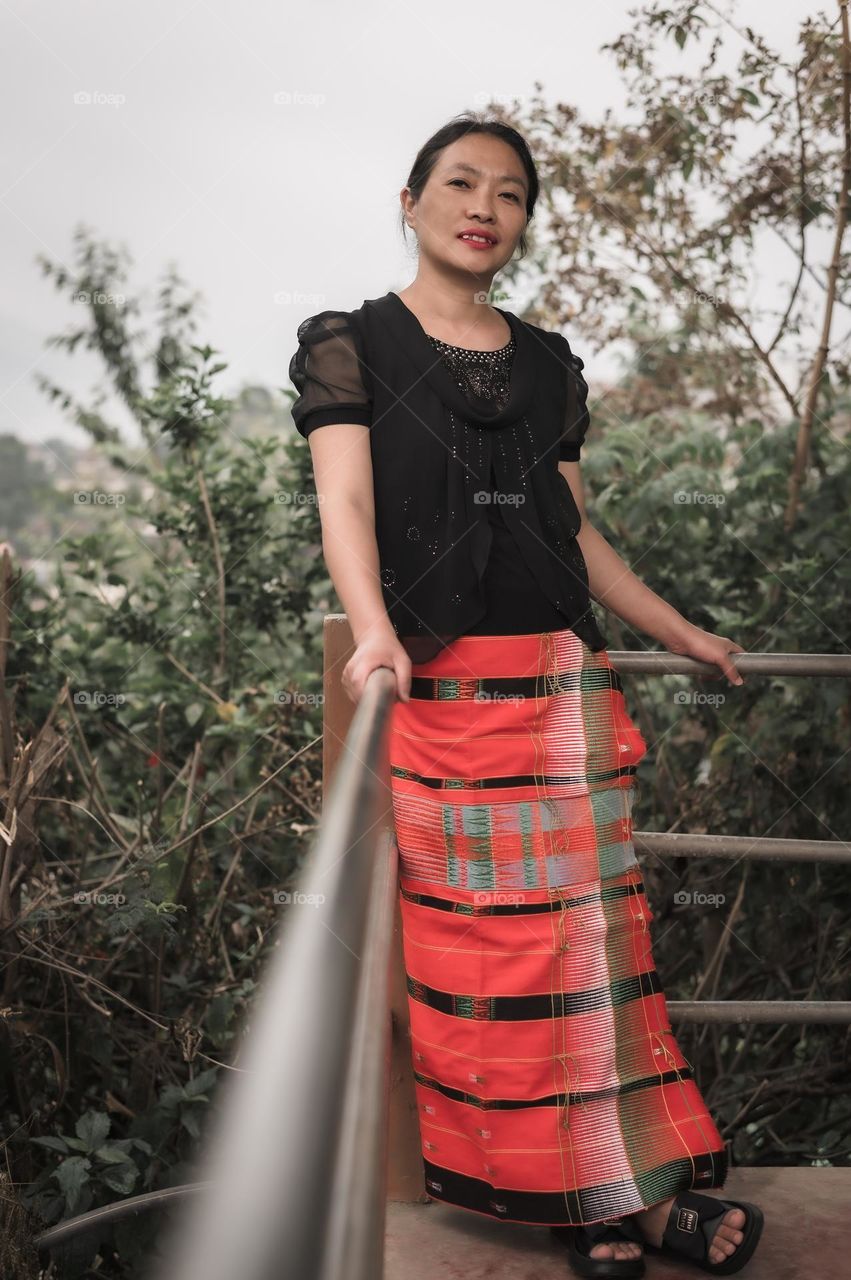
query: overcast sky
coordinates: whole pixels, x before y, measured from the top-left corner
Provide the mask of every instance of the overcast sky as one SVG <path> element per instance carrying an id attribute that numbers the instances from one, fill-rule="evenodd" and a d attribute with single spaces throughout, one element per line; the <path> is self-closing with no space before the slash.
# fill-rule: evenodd
<path id="1" fill-rule="evenodd" d="M 34 385 L 38 369 L 85 400 L 101 382 L 99 361 L 80 350 L 72 357 L 44 346 L 47 335 L 71 328 L 74 310 L 34 262 L 38 252 L 72 268 L 74 227 L 79 221 L 133 256 L 129 287 L 152 302 L 164 267 L 171 262 L 203 297 L 198 340 L 211 342 L 229 362 L 223 390 L 232 395 L 246 382 L 288 387 L 287 366 L 300 319 L 325 307 L 349 308 L 410 283 L 416 268 L 397 231 L 398 195 L 420 144 L 458 111 L 480 108 L 489 98 L 531 95 L 537 79 L 551 100 L 571 102 L 592 118 L 623 104 L 624 89 L 612 57 L 599 47 L 628 28 L 632 0 L 532 0 L 466 5 L 440 0 L 408 7 L 392 0 L 313 0 L 301 5 L 213 0 L 54 0 L 39 4 L 3 0 L 0 16 L 5 63 L 1 93 L 5 119 L 2 205 L 3 314 L 1 431 L 40 441 L 55 435 L 81 444 L 88 440 Z M 796 0 L 773 5 L 741 0 L 732 8 L 737 25 L 751 24 L 790 59 L 802 18 L 835 8 Z"/>

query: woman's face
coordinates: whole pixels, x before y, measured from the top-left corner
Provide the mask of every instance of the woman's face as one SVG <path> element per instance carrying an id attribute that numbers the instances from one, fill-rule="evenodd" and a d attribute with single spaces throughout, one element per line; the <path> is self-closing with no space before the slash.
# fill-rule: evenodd
<path id="1" fill-rule="evenodd" d="M 477 281 L 490 280 L 511 258 L 527 223 L 526 204 L 528 187 L 524 168 L 514 148 L 499 138 L 483 134 L 471 134 L 445 147 L 439 155 L 417 202 L 411 198 L 406 187 L 401 194 L 407 220 L 417 233 L 420 255 L 437 267 L 470 273 Z M 460 237 L 468 228 L 477 228 L 488 238 L 489 244 L 473 243 Z"/>

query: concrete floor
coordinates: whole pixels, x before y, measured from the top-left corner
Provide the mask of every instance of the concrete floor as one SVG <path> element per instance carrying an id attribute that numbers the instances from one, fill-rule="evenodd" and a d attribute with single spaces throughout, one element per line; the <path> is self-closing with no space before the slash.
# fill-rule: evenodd
<path id="1" fill-rule="evenodd" d="M 427 1204 L 387 1204 L 385 1280 L 555 1280 L 573 1273 L 563 1247 L 551 1237 L 547 1228 L 500 1222 L 435 1201 Z M 709 1193 L 751 1201 L 762 1209 L 765 1219 L 763 1234 L 753 1256 L 740 1273 L 748 1280 L 851 1280 L 851 1169 L 823 1168 L 731 1169 L 723 1190 Z M 657 1276 L 662 1280 L 692 1280 L 704 1272 L 690 1263 L 647 1254 L 645 1280 Z"/>

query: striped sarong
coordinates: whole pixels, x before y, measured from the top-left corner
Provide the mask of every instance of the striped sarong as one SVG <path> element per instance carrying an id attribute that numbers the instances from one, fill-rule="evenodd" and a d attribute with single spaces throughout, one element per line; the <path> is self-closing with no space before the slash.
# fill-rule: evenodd
<path id="1" fill-rule="evenodd" d="M 391 788 L 400 866 L 400 897 L 414 1073 L 426 1191 L 433 1198 L 506 1221 L 556 1225 L 589 1223 L 638 1211 L 685 1190 L 724 1186 L 728 1153 L 672 1030 L 651 951 L 651 911 L 631 837 L 636 770 L 648 747 L 627 710 L 620 679 L 605 650 L 593 652 L 570 629 L 513 636 L 462 636 L 426 663 L 413 665 L 410 703 L 394 702 L 390 739 Z"/>

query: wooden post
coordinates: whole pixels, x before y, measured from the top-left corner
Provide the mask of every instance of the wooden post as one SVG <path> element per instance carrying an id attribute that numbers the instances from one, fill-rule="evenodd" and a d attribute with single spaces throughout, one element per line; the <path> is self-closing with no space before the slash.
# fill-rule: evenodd
<path id="1" fill-rule="evenodd" d="M 402 944 L 402 922 L 397 892 L 391 966 L 390 1016 L 392 1037 L 387 1194 L 390 1201 L 426 1204 L 430 1199 L 425 1190 L 423 1162 L 412 1066 L 407 987 Z M 323 723 L 323 796 L 327 794 L 356 707 L 342 687 L 341 674 L 355 647 L 346 615 L 326 615 L 324 622 Z M 394 831 L 392 802 L 380 824 Z M 390 797 L 389 760 L 385 752 L 385 783 Z"/>

